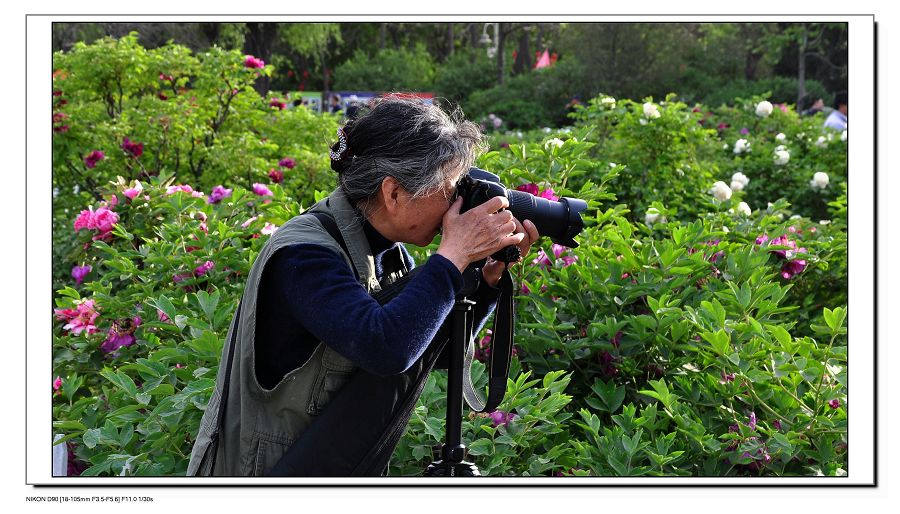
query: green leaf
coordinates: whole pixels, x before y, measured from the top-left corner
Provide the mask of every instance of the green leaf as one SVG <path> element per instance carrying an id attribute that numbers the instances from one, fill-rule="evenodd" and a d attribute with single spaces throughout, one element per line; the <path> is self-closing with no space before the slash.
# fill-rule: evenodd
<path id="1" fill-rule="evenodd" d="M 85 445 L 86 446 L 91 449 L 95 448 L 99 442 L 100 438 L 100 429 L 95 428 L 87 430 L 83 435 L 82 439 Z"/>

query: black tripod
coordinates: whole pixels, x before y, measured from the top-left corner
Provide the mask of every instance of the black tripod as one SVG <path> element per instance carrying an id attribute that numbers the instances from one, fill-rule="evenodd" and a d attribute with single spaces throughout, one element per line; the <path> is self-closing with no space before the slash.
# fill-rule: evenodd
<path id="1" fill-rule="evenodd" d="M 441 452 L 441 460 L 431 463 L 424 471 L 425 476 L 451 477 L 456 476 L 481 476 L 480 471 L 474 463 L 465 461 L 466 448 L 461 439 L 461 432 L 463 401 L 462 389 L 464 361 L 464 354 L 467 342 L 471 339 L 472 326 L 474 319 L 473 307 L 476 303 L 463 296 L 458 296 L 452 311 L 451 332 L 449 342 L 451 346 L 448 365 L 447 402 L 445 433 L 445 440 Z"/>

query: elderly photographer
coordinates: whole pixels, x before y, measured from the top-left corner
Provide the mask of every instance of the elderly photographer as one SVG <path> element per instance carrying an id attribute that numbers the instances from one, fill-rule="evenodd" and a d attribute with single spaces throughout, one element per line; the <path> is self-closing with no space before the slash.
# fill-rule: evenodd
<path id="1" fill-rule="evenodd" d="M 506 246 L 517 245 L 524 257 L 540 234 L 532 222 L 519 223 L 509 211 L 506 197 L 495 197 L 461 214 L 455 187 L 484 145 L 476 125 L 419 100 L 391 97 L 378 99 L 341 129 L 331 153 L 332 167 L 338 174 L 339 187 L 307 212 L 288 221 L 268 241 L 253 264 L 237 314 L 229 330 L 215 388 L 202 422 L 186 474 L 223 476 L 264 475 L 340 476 L 382 474 L 431 369 L 438 363 L 446 338 L 441 329 L 463 285 L 463 270 Z M 497 299 L 496 285 L 506 264 L 489 259 L 483 268 L 481 284 L 475 292 L 475 325 L 481 327 Z M 443 234 L 437 251 L 413 273 L 414 262 L 402 243 L 427 246 L 439 232 Z"/>

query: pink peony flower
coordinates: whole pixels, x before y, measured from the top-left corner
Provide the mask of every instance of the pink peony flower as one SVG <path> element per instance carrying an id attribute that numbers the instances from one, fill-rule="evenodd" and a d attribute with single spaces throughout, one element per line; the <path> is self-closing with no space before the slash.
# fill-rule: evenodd
<path id="1" fill-rule="evenodd" d="M 519 191 L 526 192 L 535 196 L 539 195 L 539 189 L 537 185 L 533 183 L 521 185 L 516 188 Z"/>
<path id="2" fill-rule="evenodd" d="M 225 189 L 222 185 L 218 185 L 213 188 L 207 200 L 208 203 L 213 204 L 219 203 L 223 199 L 231 196 L 232 192 L 232 189 Z"/>
<path id="3" fill-rule="evenodd" d="M 57 319 L 67 321 L 63 328 L 70 331 L 70 335 L 78 335 L 82 332 L 89 334 L 95 333 L 97 329 L 94 323 L 99 313 L 95 307 L 93 299 L 84 299 L 79 302 L 74 309 L 53 309 Z"/>
<path id="4" fill-rule="evenodd" d="M 242 223 L 240 227 L 245 228 L 249 227 L 252 223 L 258 219 L 258 216 L 254 216 Z"/>
<path id="5" fill-rule="evenodd" d="M 278 98 L 272 98 L 269 103 L 269 107 L 274 107 L 280 110 L 284 110 L 286 107 L 286 103 Z"/>
<path id="6" fill-rule="evenodd" d="M 58 391 L 61 389 L 62 385 L 62 381 L 61 377 L 57 376 L 53 382 L 53 389 L 54 391 Z"/>
<path id="7" fill-rule="evenodd" d="M 55 126 L 53 127 L 53 131 L 59 133 L 64 133 L 66 132 L 71 128 L 67 125 L 61 125 L 59 126 Z"/>
<path id="8" fill-rule="evenodd" d="M 286 157 L 279 161 L 279 166 L 289 169 L 293 169 L 296 165 L 296 163 L 294 159 Z"/>
<path id="9" fill-rule="evenodd" d="M 269 235 L 273 234 L 277 231 L 278 227 L 271 223 L 267 222 L 264 226 L 260 231 L 261 234 L 265 235 Z"/>
<path id="10" fill-rule="evenodd" d="M 82 210 L 76 219 L 74 223 L 74 228 L 76 232 L 82 229 L 90 229 L 94 227 L 92 226 L 93 220 L 93 211 L 91 206 L 88 210 Z"/>
<path id="11" fill-rule="evenodd" d="M 93 268 L 89 265 L 83 266 L 76 266 L 72 268 L 71 273 L 72 277 L 76 280 L 76 285 L 79 285 L 83 282 L 84 278 Z"/>
<path id="12" fill-rule="evenodd" d="M 159 79 L 163 81 L 167 81 L 171 82 L 175 81 L 173 76 L 162 73 L 159 74 Z"/>
<path id="13" fill-rule="evenodd" d="M 171 195 L 177 192 L 181 192 L 192 193 L 194 192 L 190 185 L 171 185 L 166 187 L 166 194 Z"/>
<path id="14" fill-rule="evenodd" d="M 259 69 L 265 66 L 264 60 L 258 59 L 251 55 L 245 56 L 244 67 L 252 69 Z"/>
<path id="15" fill-rule="evenodd" d="M 135 181 L 136 185 L 133 187 L 128 188 L 123 191 L 123 193 L 129 200 L 133 200 L 137 196 L 143 191 L 143 186 L 139 181 Z"/>
<path id="16" fill-rule="evenodd" d="M 785 279 L 790 279 L 804 270 L 806 266 L 806 260 L 795 259 L 787 261 L 782 264 L 781 272 L 781 276 Z"/>
<path id="17" fill-rule="evenodd" d="M 552 262 L 542 248 L 540 249 L 536 258 L 532 262 L 533 265 L 538 265 L 542 267 L 547 267 L 552 266 Z"/>
<path id="18" fill-rule="evenodd" d="M 192 191 L 191 194 L 192 197 L 201 198 L 205 196 L 205 195 L 203 192 L 199 191 Z"/>
<path id="19" fill-rule="evenodd" d="M 124 151 L 132 157 L 136 158 L 141 156 L 143 152 L 143 143 L 136 143 L 129 140 L 129 138 L 125 137 L 121 146 Z"/>
<path id="20" fill-rule="evenodd" d="M 58 123 L 63 121 L 68 118 L 67 114 L 62 112 L 58 112 L 53 114 L 52 118 L 52 122 L 54 123 Z"/>
<path id="21" fill-rule="evenodd" d="M 101 151 L 97 150 L 93 150 L 89 155 L 84 158 L 84 162 L 87 167 L 91 169 L 95 167 L 97 163 L 105 158 L 105 154 Z"/>
<path id="22" fill-rule="evenodd" d="M 756 238 L 755 242 L 757 245 L 761 245 L 769 241 L 769 236 L 768 238 L 767 234 L 762 234 Z"/>
<path id="23" fill-rule="evenodd" d="M 837 399 L 833 399 L 829 401 L 829 405 L 832 409 L 836 409 L 840 407 L 840 401 Z"/>
<path id="24" fill-rule="evenodd" d="M 274 183 L 282 183 L 284 178 L 284 175 L 282 171 L 276 170 L 272 170 L 271 169 L 268 175 L 273 182 Z"/>
<path id="25" fill-rule="evenodd" d="M 194 269 L 194 274 L 199 277 L 204 275 L 212 269 L 213 269 L 215 265 L 213 261 L 208 260 L 202 264 Z"/>
<path id="26" fill-rule="evenodd" d="M 169 96 L 162 92 L 159 92 L 157 95 L 159 99 L 164 101 L 168 100 Z"/>
<path id="27" fill-rule="evenodd" d="M 191 274 L 181 273 L 180 273 L 178 274 L 173 275 L 173 281 L 174 283 L 178 283 L 184 280 L 193 276 Z"/>
<path id="28" fill-rule="evenodd" d="M 550 188 L 548 188 L 540 193 L 540 197 L 553 201 L 558 201 L 559 197 L 555 194 L 554 190 Z"/>
<path id="29" fill-rule="evenodd" d="M 515 413 L 509 413 L 499 410 L 495 410 L 489 414 L 492 421 L 493 426 L 496 427 L 501 426 L 499 425 L 507 426 L 512 419 L 517 416 Z"/>
<path id="30" fill-rule="evenodd" d="M 161 322 L 168 322 L 169 318 L 162 310 L 158 309 L 157 310 L 158 320 Z"/>
<path id="31" fill-rule="evenodd" d="M 113 211 L 105 207 L 99 207 L 94 213 L 92 222 L 93 226 L 91 228 L 97 229 L 102 234 L 110 232 L 118 221 L 118 215 Z"/>
<path id="32" fill-rule="evenodd" d="M 527 286 L 527 285 L 523 283 L 520 290 L 521 294 L 526 295 L 530 294 L 530 290 Z"/>
<path id="33" fill-rule="evenodd" d="M 271 190 L 270 190 L 264 185 L 260 183 L 255 183 L 251 186 L 254 193 L 260 196 L 272 196 L 273 194 Z"/>
<path id="34" fill-rule="evenodd" d="M 140 324 L 140 318 L 136 317 L 131 320 L 127 319 L 114 321 L 108 332 L 108 337 L 100 346 L 101 350 L 108 354 L 114 352 L 120 348 L 133 345 L 136 341 L 134 334 L 136 329 Z"/>

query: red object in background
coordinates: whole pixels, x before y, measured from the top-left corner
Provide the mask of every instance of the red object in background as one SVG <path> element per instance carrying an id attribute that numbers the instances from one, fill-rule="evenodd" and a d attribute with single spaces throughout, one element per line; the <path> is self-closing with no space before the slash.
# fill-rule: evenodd
<path id="1" fill-rule="evenodd" d="M 512 58 L 514 62 L 515 61 L 518 55 L 517 50 L 513 50 L 512 54 Z"/>
<path id="2" fill-rule="evenodd" d="M 292 70 L 288 70 L 287 72 L 287 76 L 289 77 L 293 77 L 293 72 Z"/>
<path id="3" fill-rule="evenodd" d="M 306 70 L 305 69 L 302 73 L 302 76 L 305 78 L 307 78 L 309 75 L 308 71 Z"/>
<path id="4" fill-rule="evenodd" d="M 556 63 L 558 59 L 558 54 L 554 52 L 550 56 L 550 64 L 552 65 Z"/>

